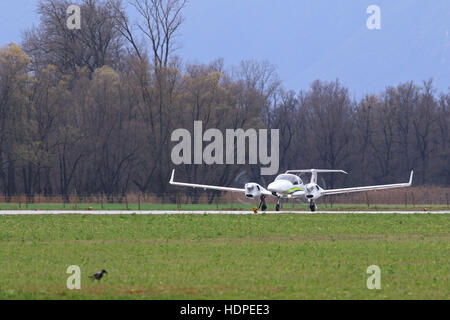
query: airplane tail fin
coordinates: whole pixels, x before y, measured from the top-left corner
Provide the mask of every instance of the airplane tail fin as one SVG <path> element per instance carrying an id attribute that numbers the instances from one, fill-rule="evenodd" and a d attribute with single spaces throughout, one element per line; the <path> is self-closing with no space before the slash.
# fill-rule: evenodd
<path id="1" fill-rule="evenodd" d="M 317 173 L 342 173 L 346 174 L 348 173 L 342 170 L 322 169 L 305 169 L 303 170 L 289 170 L 285 172 L 288 173 L 311 173 L 311 178 L 310 183 L 317 183 Z"/>

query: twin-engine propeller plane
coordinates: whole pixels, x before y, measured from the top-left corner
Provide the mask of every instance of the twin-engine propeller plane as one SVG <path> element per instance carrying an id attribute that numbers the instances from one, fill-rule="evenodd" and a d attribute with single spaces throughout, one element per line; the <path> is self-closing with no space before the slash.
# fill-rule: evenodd
<path id="1" fill-rule="evenodd" d="M 408 187 L 412 185 L 413 171 L 410 174 L 410 178 L 408 183 L 403 183 L 358 187 L 334 189 L 330 189 L 326 190 L 320 187 L 317 183 L 317 173 L 342 173 L 347 174 L 347 172 L 340 170 L 316 169 L 309 169 L 307 170 L 288 170 L 286 173 L 278 175 L 274 181 L 267 186 L 267 190 L 257 183 L 246 183 L 243 189 L 226 187 L 197 184 L 177 182 L 174 181 L 174 176 L 175 170 L 173 170 L 171 175 L 170 184 L 174 185 L 205 189 L 209 189 L 222 191 L 243 192 L 247 198 L 259 198 L 260 202 L 258 207 L 265 211 L 267 207 L 265 200 L 267 195 L 277 197 L 276 211 L 280 211 L 280 200 L 284 198 L 290 199 L 303 197 L 309 202 L 310 210 L 314 212 L 317 209 L 316 200 L 322 196 L 339 194 L 396 188 L 403 187 Z M 309 183 L 304 184 L 300 177 L 293 173 L 311 173 L 311 178 Z"/>

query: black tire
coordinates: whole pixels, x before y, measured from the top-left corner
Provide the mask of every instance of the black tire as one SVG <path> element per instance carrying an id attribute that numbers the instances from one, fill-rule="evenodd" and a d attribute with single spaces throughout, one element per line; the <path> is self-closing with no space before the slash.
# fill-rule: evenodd
<path id="1" fill-rule="evenodd" d="M 310 205 L 310 208 L 311 212 L 315 212 L 316 210 L 316 205 L 314 204 L 315 205 Z"/>
<path id="2" fill-rule="evenodd" d="M 267 207 L 267 205 L 266 204 L 262 204 L 262 209 L 261 207 L 262 211 L 266 211 Z"/>
<path id="3" fill-rule="evenodd" d="M 280 211 L 280 204 L 276 204 L 276 211 Z"/>

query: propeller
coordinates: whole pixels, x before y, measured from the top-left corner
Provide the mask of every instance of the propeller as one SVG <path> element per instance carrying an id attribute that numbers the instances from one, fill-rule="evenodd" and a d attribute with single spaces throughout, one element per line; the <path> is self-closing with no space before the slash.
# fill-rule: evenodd
<path id="1" fill-rule="evenodd" d="M 241 170 L 236 176 L 233 181 L 238 185 L 243 186 L 247 183 L 252 182 L 247 171 L 248 170 Z M 250 204 L 255 203 L 251 199 L 246 197 L 243 195 L 239 195 L 236 200 L 242 204 Z M 261 185 L 264 187 L 267 185 L 266 180 L 264 176 L 260 176 Z M 263 202 L 260 202 L 259 207 L 260 207 L 264 204 L 265 206 L 265 198 L 264 201 L 261 199 L 259 200 Z"/>
<path id="2" fill-rule="evenodd" d="M 239 172 L 235 178 L 234 177 L 234 182 L 240 186 L 244 186 L 245 184 L 249 182 L 249 180 L 248 175 L 246 170 L 242 170 L 244 171 Z M 238 201 L 242 204 L 250 204 L 253 202 L 248 198 L 244 196 L 246 195 L 241 195 L 237 196 L 237 201 Z"/>

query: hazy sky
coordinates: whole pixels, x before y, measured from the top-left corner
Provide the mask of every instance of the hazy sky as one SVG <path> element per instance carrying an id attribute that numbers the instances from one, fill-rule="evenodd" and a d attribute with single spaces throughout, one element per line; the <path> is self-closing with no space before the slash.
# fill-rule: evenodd
<path id="1" fill-rule="evenodd" d="M 382 90 L 386 85 L 395 85 L 401 82 L 411 80 L 419 82 L 433 77 L 438 91 L 447 91 L 450 84 L 450 0 L 345 0 L 277 0 L 191 0 L 185 11 L 186 21 L 181 30 L 179 40 L 181 47 L 176 53 L 188 62 L 208 62 L 221 57 L 227 66 L 234 65 L 245 59 L 266 60 L 277 66 L 278 74 L 285 87 L 296 91 L 307 88 L 314 79 L 331 80 L 339 78 L 350 90 L 355 97 Z M 20 32 L 38 21 L 34 8 L 37 0 L 0 0 L 0 46 L 12 41 L 20 42 Z M 369 16 L 366 12 L 367 7 L 374 4 L 381 8 L 381 30 L 367 30 L 366 21 Z"/>

